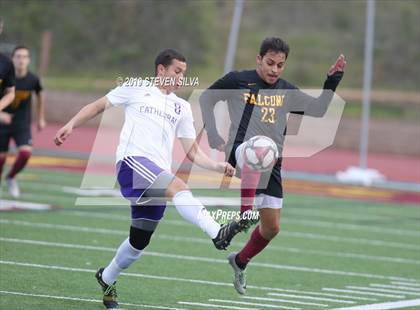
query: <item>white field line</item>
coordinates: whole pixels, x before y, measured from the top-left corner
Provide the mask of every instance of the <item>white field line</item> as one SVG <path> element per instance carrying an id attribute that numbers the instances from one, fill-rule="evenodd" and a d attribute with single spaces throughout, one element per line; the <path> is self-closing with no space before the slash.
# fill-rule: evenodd
<path id="1" fill-rule="evenodd" d="M 43 211 L 52 209 L 52 207 L 50 204 L 27 202 L 12 200 L 0 199 L 0 210 L 8 210 L 19 209 Z"/>
<path id="2" fill-rule="evenodd" d="M 343 303 L 352 304 L 356 303 L 354 301 L 350 301 L 338 299 L 335 299 L 320 297 L 306 296 L 289 294 L 279 293 L 269 293 L 267 294 L 271 296 L 284 297 L 294 298 L 305 299 L 309 299 L 314 300 L 331 302 L 338 303 Z"/>
<path id="3" fill-rule="evenodd" d="M 353 253 L 340 252 L 340 253 L 328 251 L 314 250 L 303 249 L 287 247 L 277 246 L 269 244 L 271 245 L 264 250 L 267 251 L 274 251 L 295 253 L 311 255 L 319 255 L 331 257 L 348 258 L 355 258 L 365 260 L 369 260 L 387 262 L 416 265 L 420 265 L 420 260 L 410 259 L 401 258 L 397 257 L 377 256 Z M 203 238 L 178 236 L 162 234 L 157 234 L 158 239 L 186 242 L 192 242 L 197 243 L 208 244 L 208 240 Z M 242 243 L 232 242 L 231 245 L 238 246 L 242 245 Z"/>
<path id="4" fill-rule="evenodd" d="M 36 294 L 20 292 L 0 290 L 0 294 L 5 294 L 21 296 L 35 297 L 52 299 L 61 300 L 65 300 L 81 302 L 85 302 L 100 303 L 102 304 L 102 300 L 90 299 L 72 297 L 64 296 L 46 295 L 42 294 Z M 139 307 L 150 309 L 155 309 L 178 310 L 186 310 L 182 308 L 177 308 L 153 305 L 135 304 L 129 303 L 119 302 L 120 305 L 128 306 Z"/>
<path id="5" fill-rule="evenodd" d="M 247 299 L 254 300 L 269 301 L 280 302 L 296 304 L 300 305 L 304 305 L 320 307 L 325 307 L 329 305 L 316 303 L 298 301 L 292 300 L 288 300 L 273 298 L 260 297 L 246 296 L 242 296 L 242 298 Z"/>
<path id="6" fill-rule="evenodd" d="M 59 210 L 60 213 L 64 213 L 75 216 L 90 217 L 97 218 L 114 219 L 128 221 L 130 220 L 128 211 L 129 211 L 128 207 L 126 206 L 128 208 L 121 208 L 121 211 L 127 211 L 127 216 L 121 215 L 104 214 L 89 210 L 84 211 L 64 210 L 66 209 Z M 190 224 L 182 220 L 168 220 L 164 218 L 162 221 L 166 223 L 167 222 L 184 226 L 188 226 Z M 170 206 L 169 206 L 166 211 L 167 212 L 177 213 L 175 209 Z M 414 233 L 418 231 L 415 230 L 407 230 L 406 232 Z M 283 217 L 282 221 L 285 219 Z M 364 218 L 359 218 L 362 219 L 366 219 Z M 347 225 L 347 223 L 343 224 Z M 418 232 L 419 234 L 420 236 L 420 232 Z M 363 227 L 365 226 L 360 225 Z"/>
<path id="7" fill-rule="evenodd" d="M 420 288 L 420 283 L 407 282 L 395 281 L 390 282 L 393 284 L 405 286 L 409 286 L 416 287 Z"/>
<path id="8" fill-rule="evenodd" d="M 310 210 L 304 208 L 296 207 L 292 206 L 286 207 L 284 212 L 286 216 L 289 214 L 300 217 L 305 216 L 311 218 L 323 218 L 329 220 L 334 219 L 338 220 L 357 221 L 384 221 L 390 220 L 391 216 L 382 215 L 364 214 L 363 216 L 359 216 L 353 212 L 350 212 L 342 207 L 337 211 L 321 209 L 317 210 L 313 208 Z M 315 203 L 311 202 L 312 206 Z"/>
<path id="9" fill-rule="evenodd" d="M 374 274 L 360 273 L 314 268 L 286 265 L 260 263 L 254 262 L 253 264 L 254 268 L 259 267 L 276 269 L 318 273 L 325 274 L 330 274 L 344 276 L 349 276 L 380 279 L 405 279 L 399 277 L 378 275 Z M 111 248 L 85 245 L 62 243 L 48 242 L 44 241 L 10 238 L 5 238 L 1 237 L 0 240 L 6 242 L 38 245 L 47 246 L 87 250 L 110 251 L 115 251 L 116 249 Z M 146 251 L 142 254 L 145 255 L 191 261 L 198 261 L 210 263 L 226 264 L 226 260 L 204 257 L 190 256 L 156 252 Z"/>
<path id="10" fill-rule="evenodd" d="M 333 310 L 382 310 L 397 309 L 411 307 L 420 305 L 420 299 L 415 299 L 413 300 L 406 300 L 390 302 L 380 303 L 374 304 L 362 305 L 353 307 L 337 308 Z"/>
<path id="11" fill-rule="evenodd" d="M 25 193 L 27 192 L 23 193 L 21 199 L 23 199 L 26 201 L 34 202 L 39 203 L 45 203 L 52 202 L 50 201 L 56 202 L 59 200 L 66 200 L 74 203 L 75 199 L 75 197 L 70 196 L 66 196 L 60 195 L 62 196 L 54 195 L 48 195 L 44 194 L 41 196 L 38 194 Z M 7 199 L 12 199 L 11 196 L 6 196 L 9 198 Z"/>
<path id="12" fill-rule="evenodd" d="M 211 281 L 184 278 L 164 276 L 160 276 L 144 274 L 136 273 L 128 273 L 124 272 L 120 275 L 156 280 L 169 281 L 189 283 L 208 285 L 232 287 L 232 283 Z M 75 272 L 94 273 L 97 271 L 93 269 L 78 268 L 74 268 L 62 266 L 50 265 L 35 264 L 31 263 L 8 261 L 0 260 L 0 264 L 7 265 L 32 268 L 36 268 L 52 270 L 57 270 Z M 246 288 L 267 291 L 276 291 L 277 288 L 254 286 L 251 285 Z"/>
<path id="13" fill-rule="evenodd" d="M 288 204 L 292 205 L 285 209 L 289 213 L 302 216 L 306 216 L 311 218 L 314 216 L 319 217 L 323 217 L 329 219 L 333 218 L 337 219 L 356 220 L 356 221 L 361 220 L 365 221 L 368 220 L 372 221 L 379 220 L 387 220 L 391 217 L 387 215 L 367 214 L 363 216 L 357 216 L 353 213 L 348 211 L 348 208 L 342 207 L 340 211 L 328 210 L 316 210 L 316 212 L 307 212 L 307 210 L 293 207 L 296 203 L 292 201 Z M 44 186 L 44 184 L 51 184 L 55 186 L 59 192 L 63 192 L 62 186 L 55 185 L 57 180 L 53 179 L 54 183 L 50 183 L 42 182 L 43 185 L 40 185 L 40 182 L 30 182 L 36 184 L 40 187 Z M 314 202 L 299 202 L 299 206 L 306 205 L 314 205 Z M 238 206 L 237 202 L 234 206 Z M 22 182 L 27 182 L 26 180 Z M 72 188 L 77 188 L 76 186 Z"/>
<path id="14" fill-rule="evenodd" d="M 194 279 L 164 276 L 159 276 L 146 274 L 134 273 L 128 273 L 124 272 L 120 274 L 124 276 L 142 278 L 156 280 L 169 281 L 199 284 L 217 286 L 221 286 L 232 287 L 232 283 L 211 281 Z M 75 272 L 80 272 L 89 273 L 93 274 L 97 271 L 93 269 L 75 268 L 62 266 L 50 265 L 35 264 L 31 263 L 21 262 L 8 261 L 0 260 L 0 264 L 7 265 L 32 268 L 37 268 L 51 270 L 57 270 Z M 266 291 L 283 291 L 283 289 L 279 288 L 268 287 L 249 285 L 246 288 L 251 289 Z"/>
<path id="15" fill-rule="evenodd" d="M 355 289 L 365 291 L 370 291 L 384 293 L 396 294 L 407 295 L 416 296 L 420 296 L 420 294 L 418 291 L 417 293 L 391 289 L 378 288 L 370 287 L 352 286 L 346 286 L 346 288 L 353 289 Z"/>
<path id="16" fill-rule="evenodd" d="M 389 216 L 382 216 L 371 214 L 364 215 L 363 217 L 357 217 L 352 213 L 350 213 L 346 210 L 340 210 L 340 212 L 320 210 L 315 213 L 316 217 L 324 217 L 329 219 L 333 218 L 340 219 L 363 220 L 378 220 L 389 219 Z M 69 194 L 65 191 L 63 191 L 63 187 L 55 183 L 47 182 L 44 180 L 37 182 L 22 180 L 22 184 L 29 183 L 29 187 L 34 188 L 43 188 L 48 184 L 48 189 L 52 192 L 64 193 Z M 311 218 L 311 214 L 308 214 L 305 210 L 301 210 L 294 208 L 288 208 L 288 211 L 292 214 L 305 215 Z M 49 175 L 49 179 L 53 178 L 63 180 L 67 180 L 67 175 L 65 178 Z M 313 205 L 313 202 L 304 203 L 299 201 L 299 205 Z M 75 187 L 67 186 L 67 189 L 80 189 L 79 187 Z M 62 197 L 62 195 L 53 195 L 47 197 Z M 34 197 L 40 196 L 35 194 L 36 195 L 28 194 Z M 292 199 L 290 204 L 296 204 Z M 239 205 L 235 201 L 235 206 Z M 77 197 L 73 196 L 72 198 L 74 199 Z M 405 230 L 402 230 L 403 235 Z M 81 181 L 79 178 L 76 180 Z M 235 198 L 233 197 L 226 197 L 229 198 Z M 214 198 L 213 196 L 208 198 Z"/>
<path id="17" fill-rule="evenodd" d="M 361 244 L 376 246 L 384 247 L 397 248 L 418 251 L 420 250 L 420 246 L 409 244 L 397 242 L 393 242 L 373 239 L 353 238 L 349 237 L 342 237 L 318 234 L 297 232 L 291 232 L 283 231 L 282 234 L 289 237 L 301 238 L 317 240 L 323 240 L 337 242 L 341 243 L 346 242 L 360 245 Z"/>
<path id="18" fill-rule="evenodd" d="M 398 257 L 376 256 L 356 253 L 336 252 L 328 251 L 303 249 L 288 247 L 282 247 L 271 245 L 264 250 L 267 251 L 277 251 L 313 255 L 313 254 L 332 257 L 349 258 L 355 258 L 357 259 L 390 262 L 395 263 L 420 265 L 420 260 L 402 258 Z M 99 218 L 116 220 L 120 220 L 129 223 L 129 216 L 124 216 L 105 214 L 94 214 L 96 215 L 86 214 L 92 212 L 74 211 L 61 211 L 59 212 L 77 216 Z M 178 236 L 161 234 L 157 234 L 156 237 L 162 239 L 168 240 L 208 244 L 208 240 L 203 238 L 189 237 Z M 189 224 L 184 221 L 176 220 L 166 220 L 165 218 L 162 222 L 163 225 L 170 224 L 168 225 L 184 226 Z M 232 242 L 231 245 L 243 245 L 237 242 Z"/>
<path id="19" fill-rule="evenodd" d="M 384 234 L 390 234 L 406 236 L 420 237 L 420 232 L 417 230 L 412 230 L 389 228 L 374 227 L 370 226 L 353 224 L 322 221 L 312 219 L 308 220 L 285 218 L 281 220 L 284 223 L 294 223 L 308 226 L 326 228 L 337 228 L 341 230 L 360 231 L 365 231 Z M 240 206 L 240 201 L 238 197 L 222 197 L 200 196 L 196 196 L 204 205 L 209 206 Z M 121 197 L 118 190 L 96 190 L 94 189 L 90 190 L 66 187 L 62 190 L 67 193 L 72 192 L 85 196 L 94 196 L 103 193 L 108 193 L 108 196 L 117 197 Z"/>
<path id="20" fill-rule="evenodd" d="M 405 291 L 412 291 L 416 292 L 420 294 L 420 288 L 411 287 L 396 285 L 390 285 L 374 284 L 370 284 L 370 286 L 374 287 L 383 288 L 387 288 L 400 290 Z"/>
<path id="21" fill-rule="evenodd" d="M 285 292 L 303 294 L 307 294 L 319 296 L 335 297 L 352 299 L 359 300 L 366 300 L 375 301 L 375 298 L 371 298 L 355 296 L 334 294 L 318 292 L 304 291 L 265 287 L 253 286 L 248 286 L 248 288 L 263 290 Z M 197 280 L 176 278 L 167 277 L 163 277 L 148 275 L 137 275 L 147 278 L 166 280 L 183 281 L 195 283 L 215 285 L 231 286 L 231 283 L 227 283 L 208 281 Z M 26 240 L 7 238 L 0 238 L 0 240 L 5 241 L 13 241 L 15 240 L 25 242 L 29 242 L 29 244 L 35 244 L 40 245 L 46 243 L 42 241 Z M 94 249 L 111 252 L 115 252 L 115 248 L 111 248 L 92 246 L 80 246 L 81 249 Z M 40 268 L 48 268 L 48 265 L 39 265 L 35 264 L 35 267 Z M 68 245 L 60 243 L 61 247 L 67 247 Z M 25 267 L 26 266 L 31 267 L 31 264 L 23 263 Z M 69 270 L 65 266 L 63 270 Z M 131 276 L 134 274 L 125 274 Z M 86 272 L 90 272 L 89 270 L 85 270 Z M 22 263 L 15 263 L 18 265 Z M 47 244 L 51 244 L 49 241 Z M 51 269 L 57 269 L 56 267 Z M 13 265 L 14 263 L 9 263 Z"/>
<path id="22" fill-rule="evenodd" d="M 287 289 L 277 289 L 277 291 L 279 291 L 291 293 L 305 294 L 310 295 L 320 296 L 335 297 L 351 299 L 360 300 L 364 300 L 375 301 L 378 299 L 372 298 L 363 297 L 346 295 L 336 294 L 325 293 L 319 292 L 303 291 Z M 271 295 L 269 292 L 268 295 Z"/>
<path id="23" fill-rule="evenodd" d="M 287 223 L 302 224 L 300 225 L 308 226 L 324 228 L 336 228 L 341 230 L 360 231 L 364 231 L 376 233 L 394 234 L 395 235 L 405 236 L 420 237 L 420 232 L 417 230 L 408 230 L 389 228 L 384 228 L 353 224 L 343 223 L 335 223 L 323 221 L 311 220 L 294 219 L 288 218 L 284 218 L 286 219 L 282 219 L 282 222 Z"/>
<path id="24" fill-rule="evenodd" d="M 0 223 L 3 224 L 15 225 L 22 226 L 42 228 L 53 229 L 68 230 L 66 231 L 85 232 L 94 233 L 107 234 L 128 235 L 128 228 L 127 231 L 108 229 L 96 228 L 92 228 L 80 226 L 67 225 L 57 224 L 44 223 L 25 221 L 0 219 Z"/>
<path id="25" fill-rule="evenodd" d="M 348 293 L 358 294 L 376 296 L 381 297 L 398 298 L 402 298 L 406 297 L 404 295 L 388 294 L 379 293 L 369 292 L 357 290 L 344 289 L 326 288 L 322 288 L 323 291 L 339 292 Z"/>
<path id="26" fill-rule="evenodd" d="M 288 218 L 281 220 L 285 223 L 296 223 L 308 226 L 328 228 L 338 228 L 341 230 L 362 231 L 366 231 L 379 233 L 394 234 L 398 235 L 420 237 L 420 232 L 417 230 L 409 230 L 389 228 L 384 228 L 353 224 L 343 223 L 333 223 L 324 221 L 310 220 L 297 220 Z M 100 196 L 97 198 L 108 198 L 100 195 L 105 195 L 113 197 L 117 197 L 121 198 L 121 196 L 118 189 L 109 189 L 105 190 L 101 189 L 84 189 L 68 186 L 62 187 L 52 183 L 48 188 L 50 191 L 71 194 L 76 194 L 82 196 Z M 240 203 L 239 198 L 235 197 L 223 197 L 201 196 L 196 197 L 205 205 L 223 205 L 238 206 Z M 40 188 L 44 186 L 34 182 L 24 182 L 27 183 L 31 183 L 30 187 L 35 188 Z M 127 203 L 123 203 L 124 206 Z"/>
<path id="27" fill-rule="evenodd" d="M 186 305 L 202 307 L 211 308 L 221 308 L 225 309 L 244 310 L 258 310 L 258 308 L 247 308 L 231 306 L 216 305 L 212 304 L 202 303 L 196 302 L 182 301 L 178 301 L 177 303 L 182 305 Z"/>
<path id="28" fill-rule="evenodd" d="M 252 306 L 259 306 L 265 308 L 288 309 L 291 310 L 300 310 L 300 308 L 291 307 L 276 305 L 270 304 L 266 304 L 238 301 L 233 300 L 215 299 L 210 299 L 207 301 L 212 302 L 229 303 L 241 305 Z"/>
<path id="29" fill-rule="evenodd" d="M 283 235 L 307 239 L 328 240 L 328 241 L 341 242 L 347 242 L 360 244 L 361 243 L 374 245 L 381 246 L 397 247 L 412 250 L 416 250 L 420 249 L 416 246 L 409 244 L 403 244 L 395 242 L 390 242 L 377 240 L 350 238 L 335 237 L 331 236 L 314 234 L 307 233 L 291 232 L 282 232 L 282 236 Z M 64 229 L 76 231 L 78 227 L 81 231 L 85 231 L 101 233 L 121 233 L 122 231 L 106 229 L 101 229 L 89 228 L 78 226 L 64 225 L 24 221 L 12 220 L 0 219 L 0 223 L 6 224 L 10 224 L 28 226 L 48 228 Z M 185 224 L 192 225 L 187 223 Z"/>

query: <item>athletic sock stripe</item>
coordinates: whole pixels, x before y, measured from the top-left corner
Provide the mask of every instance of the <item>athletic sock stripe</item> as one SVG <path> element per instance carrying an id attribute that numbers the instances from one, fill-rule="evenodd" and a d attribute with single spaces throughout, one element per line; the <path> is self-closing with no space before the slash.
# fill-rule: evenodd
<path id="1" fill-rule="evenodd" d="M 151 177 L 154 179 L 156 179 L 156 175 L 149 169 L 139 162 L 135 160 L 135 159 L 131 157 L 127 157 L 131 162 L 133 164 L 146 173 Z"/>
<path id="2" fill-rule="evenodd" d="M 128 166 L 139 174 L 143 177 L 148 181 L 151 183 L 152 183 L 155 181 L 149 177 L 145 175 L 130 163 L 126 161 L 125 162 Z"/>
<path id="3" fill-rule="evenodd" d="M 148 169 L 138 162 L 133 159 L 133 158 L 128 157 L 126 158 L 133 166 L 137 167 L 137 169 L 141 171 L 150 178 L 154 180 L 156 179 L 156 175 L 154 174 Z"/>

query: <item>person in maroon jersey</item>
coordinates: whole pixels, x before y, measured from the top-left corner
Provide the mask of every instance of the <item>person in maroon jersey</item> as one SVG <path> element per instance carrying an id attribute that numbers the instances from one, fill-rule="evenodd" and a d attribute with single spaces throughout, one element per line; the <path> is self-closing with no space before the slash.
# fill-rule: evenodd
<path id="1" fill-rule="evenodd" d="M 15 68 L 16 84 L 15 97 L 12 103 L 4 109 L 3 113 L 10 115 L 11 121 L 9 124 L 0 124 L 0 171 L 2 170 L 9 147 L 10 140 L 13 139 L 18 149 L 18 153 L 15 162 L 6 177 L 9 193 L 16 198 L 20 196 L 20 191 L 16 180 L 16 176 L 26 165 L 31 155 L 32 151 L 31 122 L 31 109 L 32 93 L 35 92 L 37 100 L 37 124 L 38 130 L 42 130 L 46 126 L 44 115 L 44 104 L 42 98 L 42 87 L 39 78 L 34 74 L 28 70 L 30 62 L 30 53 L 27 47 L 20 45 L 13 50 L 12 59 Z"/>
<path id="2" fill-rule="evenodd" d="M 258 222 L 247 214 L 255 206 L 259 213 L 260 223 L 255 229 L 246 245 L 237 253 L 232 253 L 228 256 L 228 260 L 234 271 L 234 286 L 238 293 L 244 294 L 246 290 L 245 268 L 252 258 L 262 251 L 279 232 L 280 213 L 283 203 L 283 194 L 281 172 L 282 159 L 281 155 L 286 133 L 287 117 L 289 113 L 305 115 L 315 117 L 322 117 L 326 112 L 336 89 L 344 73 L 346 62 L 344 55 L 340 55 L 334 64 L 330 67 L 320 96 L 316 98 L 308 95 L 292 84 L 281 78 L 290 49 L 287 43 L 276 37 L 270 37 L 263 41 L 256 59 L 257 64 L 256 69 L 230 72 L 212 84 L 200 97 L 200 105 L 210 147 L 225 152 L 227 161 L 236 168 L 237 176 L 241 178 L 241 219 L 248 221 L 248 227 Z M 244 163 L 243 150 L 250 138 L 261 135 L 271 138 L 276 144 L 280 155 L 273 169 L 264 173 L 253 170 Z M 227 142 L 219 135 L 216 124 L 214 112 L 214 106 L 219 101 L 227 101 L 229 115 L 231 123 Z"/>

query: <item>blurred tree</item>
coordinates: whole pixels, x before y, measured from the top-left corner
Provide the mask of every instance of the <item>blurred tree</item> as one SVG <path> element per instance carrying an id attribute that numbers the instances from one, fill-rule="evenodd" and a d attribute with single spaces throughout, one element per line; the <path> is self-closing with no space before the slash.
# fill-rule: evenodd
<path id="1" fill-rule="evenodd" d="M 0 40 L 12 43 L 24 43 L 38 51 L 41 33 L 46 30 L 52 31 L 53 37 L 51 60 L 51 70 L 60 75 L 78 74 L 95 75 L 117 73 L 140 75 L 153 74 L 153 61 L 157 52 L 164 47 L 173 47 L 183 52 L 189 61 L 189 68 L 210 80 L 219 76 L 222 72 L 234 2 L 218 0 L 181 0 L 177 1 L 163 0 L 116 1 L 108 0 L 72 1 L 44 0 L 0 0 L 0 14 L 5 20 L 5 30 Z M 284 0 L 280 1 L 264 0 L 246 0 L 245 4 L 236 56 L 235 68 L 253 68 L 260 43 L 265 36 L 280 36 L 290 43 L 291 51 L 284 77 L 299 85 L 319 86 L 329 65 L 341 51 L 347 55 L 349 64 L 343 87 L 360 87 L 362 82 L 365 11 L 365 1 L 356 1 Z M 420 70 L 418 59 L 420 55 L 420 2 L 413 0 L 400 1 L 376 1 L 374 87 L 387 88 L 418 89 Z"/>

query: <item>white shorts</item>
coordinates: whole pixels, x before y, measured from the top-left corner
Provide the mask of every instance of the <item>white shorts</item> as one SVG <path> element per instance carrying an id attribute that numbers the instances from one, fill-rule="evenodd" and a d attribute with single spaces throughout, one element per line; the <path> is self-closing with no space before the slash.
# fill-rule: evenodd
<path id="1" fill-rule="evenodd" d="M 272 196 L 263 193 L 257 195 L 254 200 L 254 206 L 255 206 L 257 210 L 264 208 L 277 209 L 281 209 L 283 206 L 283 198 L 280 198 Z"/>

